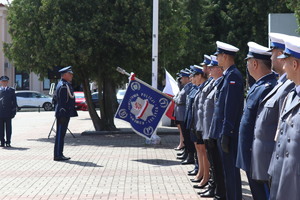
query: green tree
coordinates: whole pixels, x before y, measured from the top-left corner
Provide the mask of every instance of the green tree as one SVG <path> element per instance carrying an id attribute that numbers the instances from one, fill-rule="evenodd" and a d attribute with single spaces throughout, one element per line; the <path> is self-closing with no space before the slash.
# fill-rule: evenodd
<path id="1" fill-rule="evenodd" d="M 287 0 L 287 4 L 288 8 L 290 8 L 294 13 L 295 11 L 295 15 L 297 19 L 298 27 L 298 33 L 300 33 L 300 2 L 296 0 Z"/>
<path id="2" fill-rule="evenodd" d="M 42 77 L 47 75 L 47 71 L 55 66 L 63 66 L 72 65 L 77 80 L 82 84 L 95 130 L 112 130 L 116 128 L 113 121 L 114 115 L 117 105 L 115 92 L 116 88 L 128 81 L 127 77 L 116 72 L 115 67 L 119 66 L 136 73 L 138 77 L 148 82 L 151 78 L 152 11 L 152 0 L 87 0 L 83 1 L 75 0 L 14 0 L 9 8 L 9 31 L 13 41 L 5 46 L 5 53 L 18 69 L 35 72 Z M 180 58 L 182 52 L 173 50 L 181 48 L 186 30 L 185 21 L 181 7 L 183 5 L 180 0 L 169 1 L 162 3 L 161 16 L 166 17 L 159 20 L 166 23 L 161 28 L 160 41 L 173 41 L 169 48 L 163 42 L 160 51 L 167 62 Z M 100 117 L 96 112 L 91 101 L 91 96 L 88 83 L 92 80 L 97 81 L 100 99 Z M 183 19 L 178 21 L 177 16 Z"/>

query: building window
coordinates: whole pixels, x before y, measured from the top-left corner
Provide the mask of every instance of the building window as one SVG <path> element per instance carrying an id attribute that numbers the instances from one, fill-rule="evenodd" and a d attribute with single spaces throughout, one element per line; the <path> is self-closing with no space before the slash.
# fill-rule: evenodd
<path id="1" fill-rule="evenodd" d="M 15 76 L 15 80 L 16 90 L 29 90 L 29 74 L 24 72 L 20 72 L 22 73 L 16 73 Z"/>
<path id="2" fill-rule="evenodd" d="M 43 83 L 43 90 L 49 90 L 50 88 L 50 79 L 46 78 L 44 78 Z"/>

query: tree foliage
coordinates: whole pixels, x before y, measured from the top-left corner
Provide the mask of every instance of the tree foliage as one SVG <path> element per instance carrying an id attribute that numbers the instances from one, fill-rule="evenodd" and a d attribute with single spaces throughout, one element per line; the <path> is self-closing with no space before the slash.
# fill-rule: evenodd
<path id="1" fill-rule="evenodd" d="M 83 1 L 75 0 L 14 0 L 9 8 L 9 30 L 13 42 L 5 45 L 5 53 L 18 69 L 32 71 L 43 76 L 47 75 L 47 70 L 57 66 L 73 65 L 76 79 L 82 84 L 88 103 L 90 114 L 96 130 L 114 130 L 113 116 L 116 109 L 116 89 L 128 81 L 127 77 L 116 72 L 115 67 L 119 66 L 130 72 L 135 72 L 138 77 L 149 83 L 151 79 L 152 65 L 151 57 L 152 33 L 152 0 L 87 0 Z M 179 70 L 193 64 L 199 64 L 203 58 L 203 54 L 213 54 L 215 50 L 215 41 L 220 40 L 234 45 L 240 48 L 237 58 L 237 66 L 245 72 L 245 64 L 244 59 L 248 50 L 247 42 L 252 41 L 267 46 L 267 31 L 268 13 L 285 12 L 291 12 L 286 6 L 286 0 L 262 0 L 258 1 L 230 0 L 161 0 L 159 6 L 159 58 L 158 58 L 160 81 L 164 78 L 164 67 L 174 75 Z M 100 117 L 95 111 L 91 102 L 89 87 L 89 81 L 97 81 L 100 98 Z M 299 19 L 299 2 L 288 0 L 289 8 L 294 9 Z"/>

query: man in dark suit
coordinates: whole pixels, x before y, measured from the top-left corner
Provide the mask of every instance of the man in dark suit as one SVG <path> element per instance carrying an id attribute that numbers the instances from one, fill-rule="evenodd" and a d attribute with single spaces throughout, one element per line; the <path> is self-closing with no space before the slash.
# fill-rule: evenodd
<path id="1" fill-rule="evenodd" d="M 70 117 L 73 117 L 78 116 L 75 107 L 75 98 L 73 89 L 71 83 L 73 77 L 73 73 L 71 67 L 72 66 L 68 66 L 58 71 L 61 73 L 61 80 L 58 82 L 55 93 L 55 99 L 56 103 L 55 108 L 55 114 L 57 122 L 57 130 L 55 139 L 54 154 L 54 160 L 57 161 L 69 160 L 71 158 L 69 157 L 65 157 L 63 154 L 64 142 L 65 135 L 67 130 Z"/>
<path id="2" fill-rule="evenodd" d="M 210 135 L 211 138 L 217 140 L 217 144 L 222 162 L 225 180 L 226 193 L 227 197 L 221 197 L 215 196 L 214 199 L 223 199 L 238 200 L 242 199 L 241 183 L 240 170 L 235 166 L 236 162 L 238 135 L 239 126 L 243 108 L 244 96 L 244 87 L 243 78 L 239 70 L 235 67 L 234 56 L 239 49 L 229 44 L 217 41 L 217 51 L 215 54 L 217 57 L 218 65 L 224 69 L 222 81 L 218 84 L 215 96 L 215 103 L 214 114 L 212 120 Z"/>
<path id="3" fill-rule="evenodd" d="M 271 50 L 272 54 L 271 59 L 272 65 L 272 69 L 280 75 L 279 79 L 276 86 L 272 89 L 260 103 L 258 108 L 254 131 L 254 135 L 252 149 L 251 169 L 251 173 L 252 179 L 257 180 L 261 182 L 268 183 L 269 179 L 268 169 L 269 167 L 275 142 L 274 139 L 276 131 L 278 124 L 278 120 L 281 108 L 284 100 L 290 90 L 294 87 L 294 83 L 286 78 L 286 74 L 283 69 L 284 59 L 277 59 L 277 57 L 283 53 L 285 47 L 283 38 L 287 37 L 287 35 L 276 33 L 271 33 L 269 34 L 271 41 Z M 270 172 L 271 175 L 275 172 Z"/>
<path id="4" fill-rule="evenodd" d="M 299 199 L 300 193 L 300 151 L 300 136 L 299 132 L 300 128 L 300 37 L 284 37 L 285 45 L 285 49 L 283 54 L 277 57 L 284 60 L 283 68 L 287 74 L 287 78 L 291 80 L 295 83 L 295 87 L 287 96 L 284 101 L 280 114 L 278 128 L 276 132 L 275 139 L 276 143 L 269 169 L 272 173 L 272 178 L 270 194 L 270 200 L 284 199 L 295 200 Z"/>
<path id="5" fill-rule="evenodd" d="M 11 122 L 12 118 L 14 118 L 16 114 L 16 108 L 17 108 L 15 91 L 12 87 L 8 87 L 8 82 L 9 78 L 6 76 L 2 76 L 0 79 L 1 86 L 0 91 L 0 131 L 1 147 L 8 146 L 6 147 L 11 147 L 11 141 L 12 127 Z M 6 140 L 5 142 L 4 135 L 4 131 L 6 134 Z"/>
<path id="6" fill-rule="evenodd" d="M 263 99 L 272 89 L 276 84 L 277 81 L 276 76 L 271 70 L 271 54 L 268 48 L 253 42 L 248 42 L 249 52 L 246 59 L 247 61 L 247 68 L 250 74 L 256 81 L 253 85 L 248 92 L 246 100 L 246 104 L 244 108 L 244 112 L 241 121 L 239 131 L 239 137 L 237 159 L 236 166 L 241 169 L 243 169 L 246 173 L 252 194 L 254 199 L 267 200 L 268 196 L 266 193 L 265 187 L 268 187 L 264 183 L 253 180 L 251 176 L 251 157 L 252 145 L 254 133 L 255 121 L 259 104 Z"/>

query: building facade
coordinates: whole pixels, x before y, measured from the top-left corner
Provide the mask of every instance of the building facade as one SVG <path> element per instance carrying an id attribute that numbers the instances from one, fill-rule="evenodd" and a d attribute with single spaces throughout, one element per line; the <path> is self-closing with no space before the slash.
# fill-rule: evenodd
<path id="1" fill-rule="evenodd" d="M 5 42 L 7 43 L 11 41 L 11 38 L 8 32 L 8 27 L 7 16 L 8 12 L 6 7 L 2 4 L 0 4 L 0 41 L 1 39 L 0 46 L 0 76 L 1 76 L 5 75 L 9 77 L 10 81 L 9 82 L 10 86 L 15 88 L 17 90 L 32 90 L 41 92 L 45 94 L 49 94 L 50 84 L 50 80 L 48 79 L 43 80 L 45 81 L 40 81 L 38 75 L 32 72 L 30 73 L 23 71 L 18 71 L 14 66 L 12 62 L 11 62 L 5 57 L 3 49 L 3 43 Z"/>

